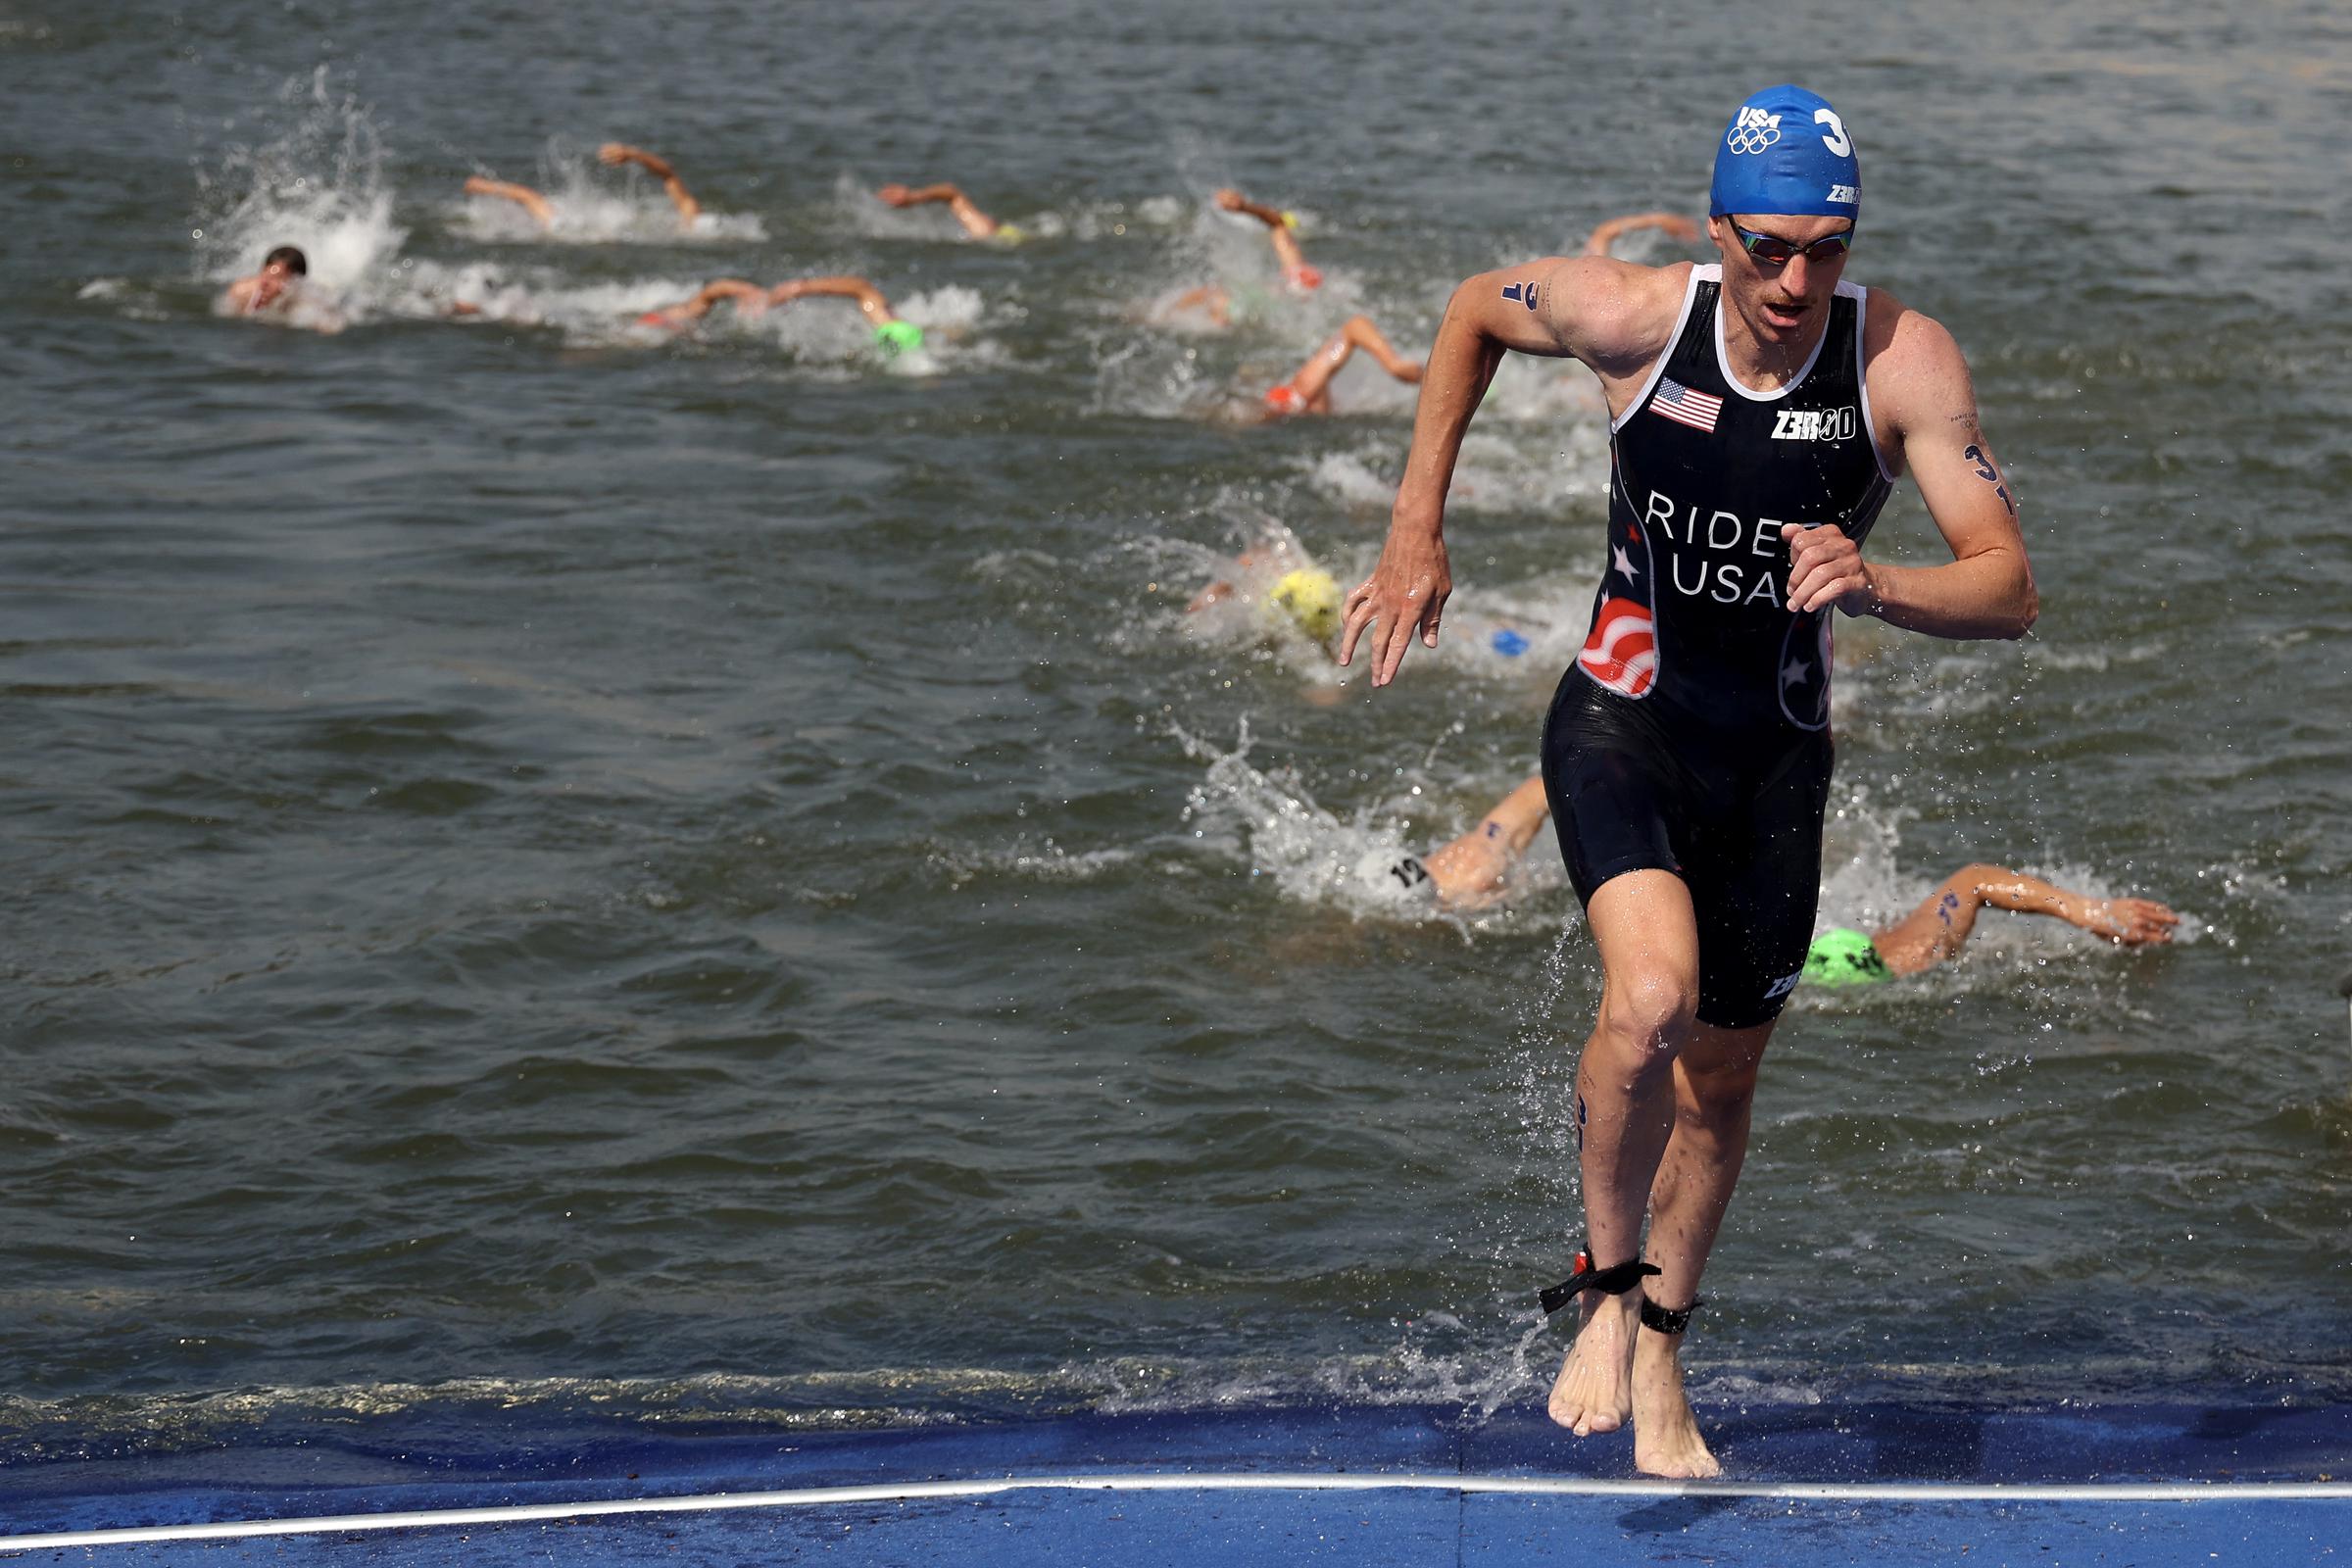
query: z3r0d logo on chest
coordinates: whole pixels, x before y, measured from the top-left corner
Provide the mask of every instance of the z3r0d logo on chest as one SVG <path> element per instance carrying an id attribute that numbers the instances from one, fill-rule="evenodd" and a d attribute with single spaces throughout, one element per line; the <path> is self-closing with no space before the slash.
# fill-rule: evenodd
<path id="1" fill-rule="evenodd" d="M 1858 430 L 1857 410 L 1852 406 L 1830 410 L 1809 410 L 1784 409 L 1778 411 L 1771 438 L 1776 440 L 1838 441 L 1851 439 Z"/>

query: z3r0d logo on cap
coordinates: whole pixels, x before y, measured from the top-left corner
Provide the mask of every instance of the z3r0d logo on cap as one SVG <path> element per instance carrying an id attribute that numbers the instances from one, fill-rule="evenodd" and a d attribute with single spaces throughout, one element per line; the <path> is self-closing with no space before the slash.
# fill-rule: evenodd
<path id="1" fill-rule="evenodd" d="M 1735 154 L 1760 154 L 1779 141 L 1781 117 L 1751 106 L 1742 106 L 1726 139 L 1727 144 Z"/>

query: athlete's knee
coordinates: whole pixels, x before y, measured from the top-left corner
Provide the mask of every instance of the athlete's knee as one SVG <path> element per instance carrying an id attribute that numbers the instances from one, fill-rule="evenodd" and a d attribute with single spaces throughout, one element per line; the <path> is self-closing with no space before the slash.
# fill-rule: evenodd
<path id="1" fill-rule="evenodd" d="M 1622 975 L 1612 975 L 1603 997 L 1599 1027 L 1625 1053 L 1645 1067 L 1669 1062 L 1691 1034 L 1698 1000 L 1695 979 L 1665 966 L 1642 966 Z"/>
<path id="2" fill-rule="evenodd" d="M 1745 1057 L 1700 1061 L 1687 1055 L 1682 1059 L 1683 1077 L 1688 1088 L 1690 1106 L 1699 1120 L 1713 1125 L 1744 1116 L 1752 1104 L 1758 1074 L 1759 1058 Z"/>

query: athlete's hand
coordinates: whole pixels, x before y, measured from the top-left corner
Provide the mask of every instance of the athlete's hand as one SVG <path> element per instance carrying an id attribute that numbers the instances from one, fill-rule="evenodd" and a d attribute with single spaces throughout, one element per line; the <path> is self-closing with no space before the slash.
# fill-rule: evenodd
<path id="1" fill-rule="evenodd" d="M 2121 945 L 2133 947 L 2170 941 L 2180 918 L 2170 908 L 2153 901 L 2135 898 L 2119 898 L 2093 903 L 2077 923 L 2093 934 Z"/>
<path id="2" fill-rule="evenodd" d="M 901 183 L 892 182 L 881 187 L 875 192 L 876 198 L 888 205 L 902 208 L 911 204 L 911 194 L 908 187 Z"/>
<path id="3" fill-rule="evenodd" d="M 1850 615 L 1867 613 L 1877 605 L 1877 595 L 1868 564 L 1861 558 L 1859 546 L 1836 524 L 1821 524 L 1809 528 L 1796 524 L 1784 524 L 1781 535 L 1789 547 L 1791 560 L 1787 602 L 1791 612 L 1806 612 L 1835 604 Z"/>
<path id="4" fill-rule="evenodd" d="M 1427 648 L 1437 648 L 1443 611 L 1450 592 L 1450 575 L 1443 536 L 1434 530 L 1393 528 L 1373 573 L 1348 596 L 1338 663 L 1348 666 L 1359 638 L 1367 626 L 1379 623 L 1373 644 L 1372 685 L 1383 686 L 1393 680 L 1417 630 Z"/>

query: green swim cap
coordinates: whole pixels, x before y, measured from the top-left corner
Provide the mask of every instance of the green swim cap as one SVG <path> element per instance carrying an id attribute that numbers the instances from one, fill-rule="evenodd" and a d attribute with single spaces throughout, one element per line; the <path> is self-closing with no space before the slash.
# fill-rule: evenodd
<path id="1" fill-rule="evenodd" d="M 906 320 L 890 320 L 874 327 L 874 341 L 887 352 L 893 354 L 920 347 L 924 339 L 920 328 Z"/>
<path id="2" fill-rule="evenodd" d="M 1803 982 L 1834 987 L 1875 983 L 1891 978 L 1891 973 L 1868 936 L 1860 931 L 1834 927 L 1819 934 L 1809 947 L 1802 972 Z"/>
<path id="3" fill-rule="evenodd" d="M 1339 625 L 1342 598 L 1338 585 L 1329 573 L 1318 568 L 1296 568 L 1280 578 L 1267 595 L 1268 602 L 1288 615 L 1307 636 L 1318 642 L 1326 642 Z"/>

